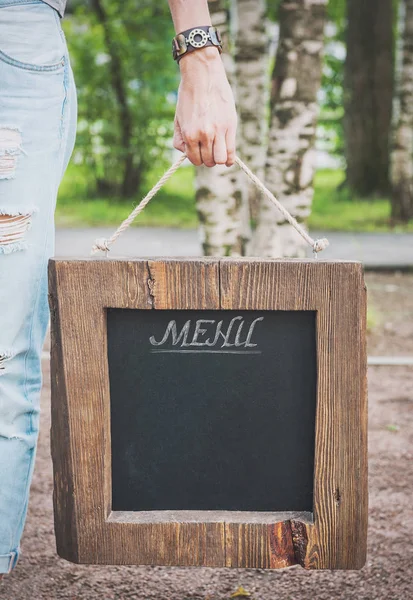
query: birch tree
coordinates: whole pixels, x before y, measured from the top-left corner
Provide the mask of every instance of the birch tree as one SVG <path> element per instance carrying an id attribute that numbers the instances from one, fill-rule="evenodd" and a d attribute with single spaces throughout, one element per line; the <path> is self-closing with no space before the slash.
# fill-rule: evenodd
<path id="1" fill-rule="evenodd" d="M 313 194 L 313 182 L 315 163 L 315 139 L 318 110 L 317 95 L 321 82 L 325 16 L 327 0 L 282 0 L 279 13 L 280 34 L 272 80 L 270 129 L 265 173 L 266 185 L 298 221 L 304 223 L 310 213 Z M 262 197 L 251 253 L 255 255 L 275 257 L 280 256 L 300 257 L 304 255 L 305 247 L 303 240 L 275 207 L 266 199 Z"/>
<path id="2" fill-rule="evenodd" d="M 406 222 L 413 218 L 413 0 L 402 0 L 401 8 L 404 16 L 401 34 L 402 38 L 402 53 L 398 86 L 397 102 L 398 106 L 394 135 L 394 144 L 392 156 L 392 217 L 395 221 Z"/>
<path id="3" fill-rule="evenodd" d="M 245 209 L 243 205 L 242 184 L 241 176 L 236 165 L 229 168 L 224 165 L 217 165 L 211 169 L 203 166 L 197 168 L 195 181 L 197 210 L 199 218 L 201 236 L 204 254 L 211 256 L 220 256 L 243 255 L 246 243 L 245 226 Z M 213 25 L 219 28 L 223 39 L 223 60 L 227 75 L 235 93 L 234 61 L 229 44 L 229 6 L 225 0 L 210 0 L 209 5 Z"/>
<path id="4" fill-rule="evenodd" d="M 238 153 L 259 178 L 263 178 L 266 152 L 267 116 L 267 107 L 268 77 L 269 41 L 266 29 L 266 0 L 236 0 L 234 4 L 235 36 L 235 68 L 237 87 L 237 106 L 239 118 L 238 137 Z M 249 205 L 252 219 L 257 218 L 260 195 L 255 186 L 250 181 L 245 181 L 243 187 L 246 197 L 244 201 Z"/>

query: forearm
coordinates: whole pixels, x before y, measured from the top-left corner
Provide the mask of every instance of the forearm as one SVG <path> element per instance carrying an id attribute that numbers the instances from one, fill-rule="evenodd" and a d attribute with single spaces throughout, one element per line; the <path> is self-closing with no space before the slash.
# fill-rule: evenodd
<path id="1" fill-rule="evenodd" d="M 175 118 L 174 147 L 185 153 L 194 165 L 204 164 L 209 167 L 219 164 L 233 165 L 235 158 L 235 144 L 237 119 L 233 94 L 228 81 L 218 47 L 205 46 L 192 52 L 183 54 L 179 62 L 181 77 Z M 168 0 L 175 28 L 177 34 L 189 29 L 212 25 L 207 0 Z"/>
<path id="2" fill-rule="evenodd" d="M 176 33 L 178 33 L 194 27 L 211 25 L 211 20 L 209 12 L 207 0 L 168 0 Z"/>

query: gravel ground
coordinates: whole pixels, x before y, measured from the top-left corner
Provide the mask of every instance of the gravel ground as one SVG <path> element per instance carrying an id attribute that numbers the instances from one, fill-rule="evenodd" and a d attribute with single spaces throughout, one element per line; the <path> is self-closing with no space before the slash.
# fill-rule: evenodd
<path id="1" fill-rule="evenodd" d="M 48 365 L 44 363 L 45 383 L 42 397 L 43 409 L 42 426 L 28 520 L 22 546 L 23 554 L 17 569 L 0 584 L 0 597 L 8 600 L 81 599 L 226 600 L 242 585 L 254 600 L 313 600 L 342 599 L 369 600 L 380 599 L 408 600 L 413 597 L 413 501 L 413 369 L 406 367 L 370 367 L 369 372 L 369 480 L 370 494 L 369 549 L 367 564 L 362 570 L 345 572 L 308 572 L 298 567 L 280 571 L 143 567 L 101 567 L 73 565 L 58 558 L 55 552 L 52 507 L 52 472 L 49 448 L 49 410 L 50 394 Z M 413 356 L 413 275 L 391 274 L 370 274 L 366 276 L 374 325 L 369 337 L 369 355 Z"/>

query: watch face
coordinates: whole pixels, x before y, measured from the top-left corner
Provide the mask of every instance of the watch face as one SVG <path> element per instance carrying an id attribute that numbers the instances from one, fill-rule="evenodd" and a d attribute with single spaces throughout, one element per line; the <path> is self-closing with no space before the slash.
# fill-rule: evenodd
<path id="1" fill-rule="evenodd" d="M 189 33 L 187 41 L 195 48 L 200 48 L 204 46 L 205 46 L 208 41 L 208 35 L 204 30 L 200 29 L 194 29 Z"/>

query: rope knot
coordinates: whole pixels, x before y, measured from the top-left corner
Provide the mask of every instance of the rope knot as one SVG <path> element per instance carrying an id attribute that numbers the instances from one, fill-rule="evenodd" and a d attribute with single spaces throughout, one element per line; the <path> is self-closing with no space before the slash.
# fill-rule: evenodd
<path id="1" fill-rule="evenodd" d="M 110 250 L 108 242 L 109 241 L 105 238 L 100 238 L 96 239 L 95 243 L 92 248 L 92 254 L 94 254 L 99 251 L 107 252 Z"/>
<path id="2" fill-rule="evenodd" d="M 329 245 L 329 241 L 325 238 L 323 238 L 315 240 L 313 247 L 313 252 L 316 253 L 320 252 L 326 249 Z"/>

